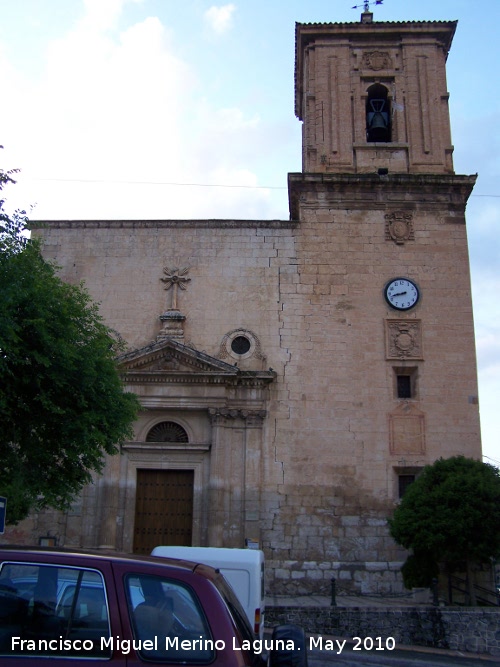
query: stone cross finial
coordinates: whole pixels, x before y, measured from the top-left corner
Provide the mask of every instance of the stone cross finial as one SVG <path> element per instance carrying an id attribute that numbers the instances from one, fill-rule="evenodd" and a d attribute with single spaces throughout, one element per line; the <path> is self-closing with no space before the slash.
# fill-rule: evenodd
<path id="1" fill-rule="evenodd" d="M 189 267 L 180 268 L 171 268 L 165 267 L 163 270 L 165 277 L 159 279 L 165 284 L 165 290 L 173 289 L 171 310 L 177 310 L 177 297 L 178 287 L 182 290 L 186 290 L 186 283 L 192 280 L 185 275 L 189 272 Z"/>

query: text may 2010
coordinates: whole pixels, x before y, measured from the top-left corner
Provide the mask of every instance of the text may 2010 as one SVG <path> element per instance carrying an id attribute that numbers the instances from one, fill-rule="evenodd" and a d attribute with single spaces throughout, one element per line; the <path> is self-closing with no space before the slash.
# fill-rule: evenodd
<path id="1" fill-rule="evenodd" d="M 383 638 L 379 636 L 374 638 L 370 637 L 360 638 L 362 637 L 352 637 L 353 646 L 351 650 L 356 651 L 366 650 L 364 651 L 384 651 L 386 650 L 391 651 L 395 649 L 396 643 L 394 637 Z M 348 640 L 342 640 L 326 638 L 320 636 L 309 638 L 309 650 L 316 650 L 334 651 L 338 654 L 342 653 L 346 645 Z"/>

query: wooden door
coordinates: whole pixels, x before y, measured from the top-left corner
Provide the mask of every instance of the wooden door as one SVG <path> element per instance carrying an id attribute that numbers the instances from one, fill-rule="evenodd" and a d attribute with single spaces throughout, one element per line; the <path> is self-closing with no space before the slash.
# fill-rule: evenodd
<path id="1" fill-rule="evenodd" d="M 135 514 L 133 552 L 140 554 L 150 554 L 154 547 L 160 545 L 192 546 L 192 525 L 194 470 L 171 470 L 137 469 L 136 507 Z"/>

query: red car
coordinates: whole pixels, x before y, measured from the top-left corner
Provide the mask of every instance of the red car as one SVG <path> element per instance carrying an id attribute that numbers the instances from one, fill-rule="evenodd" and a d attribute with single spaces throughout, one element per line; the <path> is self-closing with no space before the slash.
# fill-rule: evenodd
<path id="1" fill-rule="evenodd" d="M 269 656 L 271 664 L 283 666 L 289 663 L 301 667 L 308 662 L 303 631 L 295 626 L 281 626 L 276 629 L 271 640 L 260 641 L 254 634 L 235 594 L 218 571 L 208 566 L 174 559 L 140 558 L 126 555 L 63 551 L 45 549 L 0 547 L 0 666 L 36 665 L 43 658 L 43 664 L 100 665 L 112 663 L 116 665 L 214 665 L 218 667 L 263 667 L 265 655 Z"/>

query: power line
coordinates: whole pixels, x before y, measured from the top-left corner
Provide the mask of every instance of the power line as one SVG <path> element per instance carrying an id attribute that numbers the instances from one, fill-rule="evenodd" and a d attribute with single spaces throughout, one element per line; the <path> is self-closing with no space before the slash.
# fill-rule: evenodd
<path id="1" fill-rule="evenodd" d="M 188 183 L 164 181 L 148 181 L 126 180 L 104 179 L 106 180 L 93 179 L 48 178 L 36 177 L 31 179 L 35 181 L 52 182 L 85 183 L 105 184 L 126 185 L 139 185 L 168 186 L 191 187 L 236 188 L 244 189 L 283 190 L 288 190 L 287 186 L 278 186 L 264 185 L 260 186 L 227 184 L 203 183 Z M 500 195 L 486 194 L 471 194 L 472 197 L 500 198 Z"/>
<path id="2" fill-rule="evenodd" d="M 490 459 L 488 460 L 492 461 L 499 466 L 500 466 L 500 461 L 499 461 L 484 454 L 483 453 L 483 458 Z"/>
<path id="3" fill-rule="evenodd" d="M 188 187 L 206 187 L 229 188 L 258 189 L 265 189 L 286 190 L 287 186 L 258 186 L 246 185 L 224 184 L 198 183 L 185 183 L 177 182 L 155 181 L 137 181 L 108 179 L 104 180 L 94 179 L 79 179 L 57 178 L 33 178 L 34 181 L 55 182 L 93 183 L 100 184 L 147 185 L 162 185 Z"/>

